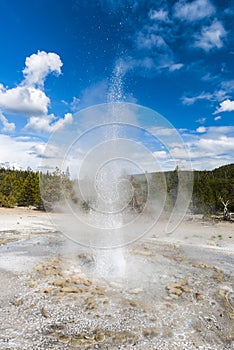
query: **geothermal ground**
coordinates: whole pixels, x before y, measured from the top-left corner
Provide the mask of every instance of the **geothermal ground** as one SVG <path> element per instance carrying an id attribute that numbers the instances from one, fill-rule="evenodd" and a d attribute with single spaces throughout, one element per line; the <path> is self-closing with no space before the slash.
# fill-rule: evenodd
<path id="1" fill-rule="evenodd" d="M 0 349 L 30 350 L 43 349 L 97 349 L 192 350 L 234 350 L 234 223 L 203 221 L 198 218 L 187 218 L 172 235 L 162 236 L 159 230 L 152 231 L 152 235 L 137 242 L 119 253 L 125 263 L 123 277 L 109 267 L 111 253 L 98 254 L 98 263 L 96 252 L 87 250 L 69 241 L 55 230 L 46 213 L 25 209 L 0 209 L 0 274 L 1 278 L 0 299 Z"/>

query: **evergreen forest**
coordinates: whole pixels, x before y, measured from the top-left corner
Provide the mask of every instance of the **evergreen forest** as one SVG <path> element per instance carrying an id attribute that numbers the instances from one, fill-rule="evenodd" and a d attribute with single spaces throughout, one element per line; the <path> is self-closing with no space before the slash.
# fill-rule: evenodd
<path id="1" fill-rule="evenodd" d="M 74 194 L 74 186 L 76 183 L 70 179 L 69 170 L 65 173 L 56 168 L 54 172 L 44 174 L 34 171 L 29 168 L 27 170 L 23 170 L 0 168 L 0 207 L 4 207 L 8 208 L 17 206 L 32 207 L 41 210 L 48 210 L 65 195 L 69 199 L 76 203 L 80 203 L 81 207 L 86 211 L 89 207 L 89 203 L 84 202 Z M 228 164 L 210 171 L 193 171 L 193 193 L 190 205 L 190 211 L 195 214 L 212 215 L 222 212 L 224 207 L 222 201 L 228 204 L 228 210 L 234 213 L 234 164 Z M 145 176 L 139 175 L 135 175 L 132 183 L 134 190 L 133 201 L 129 204 L 137 207 L 140 211 L 147 197 L 147 189 Z M 166 179 L 167 201 L 168 207 L 172 207 L 176 199 L 178 182 L 178 169 L 164 173 Z M 158 181 L 160 173 L 151 173 L 151 181 Z"/>

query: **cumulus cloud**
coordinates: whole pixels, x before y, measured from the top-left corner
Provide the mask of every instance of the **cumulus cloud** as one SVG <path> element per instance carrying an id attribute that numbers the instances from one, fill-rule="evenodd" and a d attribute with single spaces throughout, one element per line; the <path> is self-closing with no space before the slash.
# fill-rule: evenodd
<path id="1" fill-rule="evenodd" d="M 176 145 L 172 145 L 172 149 L 171 153 L 176 162 L 178 160 L 186 162 L 191 160 L 191 162 L 193 169 L 212 169 L 220 165 L 227 164 L 233 162 L 234 150 L 234 127 L 226 126 L 211 126 L 207 127 L 201 126 L 196 129 L 196 133 L 192 130 L 187 130 L 181 131 L 182 137 L 184 141 L 185 149 L 184 149 L 175 144 Z M 188 148 L 189 152 L 187 152 L 184 150 Z"/>
<path id="2" fill-rule="evenodd" d="M 39 163 L 40 154 L 36 153 L 36 148 L 45 147 L 45 143 L 39 139 L 28 139 L 22 140 L 22 138 L 17 138 L 11 137 L 7 135 L 0 134 L 0 166 L 6 166 L 26 169 L 30 165 L 31 168 L 37 170 L 39 167 Z"/>
<path id="3" fill-rule="evenodd" d="M 201 149 L 210 151 L 214 154 L 220 154 L 218 155 L 232 151 L 233 153 L 234 149 L 234 137 L 228 137 L 224 135 L 225 136 L 221 136 L 217 139 L 203 139 L 199 140 L 198 145 Z"/>
<path id="4" fill-rule="evenodd" d="M 216 121 L 221 120 L 223 118 L 221 116 L 217 116 L 213 119 Z"/>
<path id="5" fill-rule="evenodd" d="M 47 75 L 53 72 L 59 75 L 61 72 L 62 62 L 60 58 L 57 54 L 51 52 L 47 53 L 39 50 L 37 54 L 33 54 L 29 57 L 26 58 L 25 65 L 23 72 L 25 79 L 23 82 L 23 85 L 30 86 L 36 86 L 43 89 L 45 79 Z"/>
<path id="6" fill-rule="evenodd" d="M 202 49 L 207 52 L 208 52 L 213 49 L 219 49 L 223 47 L 223 38 L 225 38 L 227 34 L 227 33 L 223 26 L 221 22 L 216 19 L 208 26 L 204 26 L 201 31 L 201 33 L 195 35 L 195 41 L 193 45 L 198 48 Z"/>
<path id="7" fill-rule="evenodd" d="M 73 119 L 72 114 L 70 113 L 66 113 L 64 117 L 59 119 L 52 114 L 44 116 L 31 116 L 29 120 L 25 127 L 26 130 L 29 130 L 37 132 L 47 132 L 45 133 L 57 131 L 59 129 L 63 128 L 68 124 L 72 123 Z"/>
<path id="8" fill-rule="evenodd" d="M 199 127 L 195 130 L 199 133 L 205 133 L 206 131 L 206 127 L 202 126 Z"/>
<path id="9" fill-rule="evenodd" d="M 0 114 L 0 121 L 2 122 L 3 126 L 2 131 L 7 132 L 13 132 L 15 129 L 15 124 L 13 123 L 9 123 L 6 117 L 1 113 Z"/>
<path id="10" fill-rule="evenodd" d="M 191 2 L 187 2 L 183 0 L 179 0 L 174 6 L 174 17 L 181 19 L 181 20 L 191 22 L 201 20 L 214 14 L 216 10 L 209 0 L 195 0 Z"/>
<path id="11" fill-rule="evenodd" d="M 227 99 L 220 103 L 220 107 L 218 107 L 214 113 L 215 114 L 217 114 L 223 112 L 229 112 L 234 111 L 234 101 L 232 101 L 229 99 Z"/>
<path id="12" fill-rule="evenodd" d="M 54 73 L 57 75 L 61 74 L 62 62 L 58 54 L 52 52 L 38 51 L 37 54 L 33 54 L 25 59 L 25 68 L 22 70 L 24 78 L 20 84 L 13 88 L 8 88 L 0 84 L 0 109 L 4 112 L 10 114 L 18 114 L 30 118 L 25 128 L 40 132 L 51 132 L 63 127 L 66 123 L 70 123 L 72 119 L 71 114 L 67 114 L 61 119 L 57 118 L 52 114 L 47 115 L 50 104 L 50 99 L 44 91 L 44 83 L 46 78 L 49 74 Z M 6 118 L 2 114 L 1 120 L 4 126 L 3 131 L 13 131 L 15 126 L 11 123 L 8 123 Z"/>
<path id="13" fill-rule="evenodd" d="M 27 116 L 31 114 L 38 114 L 47 113 L 50 100 L 43 91 L 34 87 L 24 86 L 17 86 L 16 88 L 8 89 L 1 86 L 0 89 L 0 108 L 4 111 L 11 114 L 22 114 Z"/>
<path id="14" fill-rule="evenodd" d="M 157 158 L 163 159 L 167 159 L 169 156 L 168 152 L 164 151 L 156 151 L 152 153 L 154 154 L 153 155 Z"/>
<path id="15" fill-rule="evenodd" d="M 232 163 L 234 154 L 234 127 L 228 126 L 214 126 L 206 127 L 202 126 L 196 129 L 196 133 L 190 129 L 190 131 L 186 130 L 186 136 L 184 133 L 182 136 L 185 141 L 185 145 L 189 148 L 189 156 L 192 162 L 193 169 L 204 169 L 204 165 L 206 169 L 211 169 L 224 164 Z M 174 157 L 179 159 L 188 160 L 188 154 L 183 154 L 180 149 L 175 147 L 173 155 Z"/>
<path id="16" fill-rule="evenodd" d="M 0 88 L 0 108 L 7 113 L 11 113 L 27 115 L 34 114 L 46 114 L 48 111 L 48 107 L 50 103 L 50 99 L 45 93 L 43 89 L 45 80 L 48 74 L 54 72 L 57 74 L 61 74 L 61 69 L 62 63 L 59 56 L 54 53 L 47 53 L 43 51 L 38 51 L 38 53 L 27 57 L 25 63 L 26 66 L 23 71 L 24 79 L 19 85 L 11 89 L 4 87 L 1 83 Z"/>
<path id="17" fill-rule="evenodd" d="M 56 146 L 51 144 L 41 143 L 35 143 L 34 145 L 29 148 L 29 154 L 33 155 L 38 158 L 51 159 L 51 160 L 54 159 L 59 160 L 57 159 L 61 158 L 61 150 Z"/>

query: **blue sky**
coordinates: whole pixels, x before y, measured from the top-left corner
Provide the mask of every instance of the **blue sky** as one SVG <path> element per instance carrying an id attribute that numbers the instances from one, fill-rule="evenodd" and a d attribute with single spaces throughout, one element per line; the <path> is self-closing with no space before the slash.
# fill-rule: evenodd
<path id="1" fill-rule="evenodd" d="M 37 168 L 47 141 L 51 133 L 72 123 L 74 113 L 84 108 L 108 101 L 116 67 L 120 67 L 124 102 L 133 102 L 154 109 L 165 117 L 180 133 L 186 145 L 190 150 L 193 169 L 209 169 L 228 163 L 233 163 L 234 149 L 234 128 L 233 124 L 234 110 L 234 30 L 233 26 L 234 8 L 233 0 L 225 1 L 195 0 L 191 1 L 123 0 L 59 0 L 22 1 L 0 0 L 0 15 L 2 29 L 0 39 L 1 50 L 0 65 L 0 165 Z"/>

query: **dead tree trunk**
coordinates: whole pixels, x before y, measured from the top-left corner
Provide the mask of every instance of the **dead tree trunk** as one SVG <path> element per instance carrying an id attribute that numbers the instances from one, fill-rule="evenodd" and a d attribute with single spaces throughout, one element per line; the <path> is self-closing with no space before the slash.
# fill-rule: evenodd
<path id="1" fill-rule="evenodd" d="M 228 208 L 227 208 L 230 201 L 228 199 L 225 203 L 222 197 L 220 197 L 220 199 L 224 207 L 223 212 L 223 220 L 230 221 L 231 221 L 231 216 L 229 210 L 228 212 Z"/>

